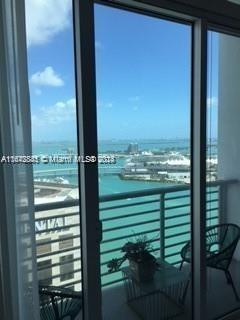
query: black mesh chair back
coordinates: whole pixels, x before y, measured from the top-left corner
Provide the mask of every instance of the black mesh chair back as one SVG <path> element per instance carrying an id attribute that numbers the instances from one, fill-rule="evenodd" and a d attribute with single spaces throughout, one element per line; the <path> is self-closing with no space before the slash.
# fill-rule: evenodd
<path id="1" fill-rule="evenodd" d="M 233 224 L 221 224 L 211 227 L 206 230 L 206 246 L 207 264 L 208 266 L 224 270 L 228 268 L 232 260 L 233 255 L 240 237 L 240 230 L 238 226 Z"/>
<path id="2" fill-rule="evenodd" d="M 206 230 L 206 262 L 207 266 L 212 268 L 219 269 L 225 272 L 225 275 L 228 283 L 232 286 L 236 299 L 239 300 L 238 294 L 234 285 L 230 271 L 228 269 L 231 263 L 233 256 L 235 250 L 239 240 L 240 236 L 240 229 L 237 225 L 233 224 L 219 224 L 214 226 L 208 227 Z M 180 254 L 181 254 L 182 261 L 180 266 L 180 270 L 185 262 L 191 263 L 191 247 L 189 241 L 182 249 Z"/>
<path id="3" fill-rule="evenodd" d="M 81 293 L 76 292 L 72 290 L 65 288 L 56 287 L 50 286 L 39 286 L 40 308 L 40 314 L 41 320 L 65 320 L 69 319 L 73 320 L 82 309 L 82 297 Z"/>

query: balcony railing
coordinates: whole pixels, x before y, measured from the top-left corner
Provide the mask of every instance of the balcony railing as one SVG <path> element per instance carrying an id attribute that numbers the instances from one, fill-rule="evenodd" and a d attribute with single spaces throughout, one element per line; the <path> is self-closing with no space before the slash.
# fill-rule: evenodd
<path id="1" fill-rule="evenodd" d="M 108 274 L 107 267 L 108 261 L 121 256 L 121 248 L 124 243 L 133 237 L 147 234 L 148 240 L 152 246 L 152 250 L 155 255 L 161 257 L 174 265 L 179 264 L 181 247 L 190 239 L 191 206 L 190 201 L 190 188 L 186 184 L 161 188 L 101 196 L 99 200 L 99 208 L 100 216 L 103 226 L 103 236 L 101 244 L 101 269 L 102 285 L 106 286 L 121 281 L 122 277 L 120 272 Z M 76 290 L 81 288 L 81 267 L 80 220 L 78 200 L 69 200 L 69 201 L 41 204 L 35 206 L 36 235 L 37 245 L 37 255 L 39 278 L 43 283 L 65 286 L 75 286 Z M 235 180 L 210 182 L 207 187 L 207 199 L 206 222 L 208 226 L 216 224 L 224 218 L 226 205 L 226 193 L 228 185 L 238 182 Z"/>

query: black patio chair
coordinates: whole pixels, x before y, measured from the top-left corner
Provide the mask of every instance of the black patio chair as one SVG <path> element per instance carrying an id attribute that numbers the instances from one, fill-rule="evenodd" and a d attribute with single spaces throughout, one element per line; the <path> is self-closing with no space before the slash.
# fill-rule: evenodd
<path id="1" fill-rule="evenodd" d="M 220 224 L 206 228 L 206 261 L 207 267 L 218 269 L 224 271 L 227 281 L 232 287 L 236 300 L 240 300 L 232 278 L 229 268 L 235 250 L 240 237 L 240 229 L 237 225 L 233 224 Z M 181 254 L 182 261 L 180 266 L 180 270 L 185 262 L 191 263 L 191 252 L 190 241 L 182 249 L 180 254 Z"/>
<path id="2" fill-rule="evenodd" d="M 69 319 L 74 320 L 82 308 L 82 293 L 74 291 L 66 288 L 50 286 L 45 286 L 39 285 L 40 310 L 40 314 L 41 320 L 58 320 Z"/>

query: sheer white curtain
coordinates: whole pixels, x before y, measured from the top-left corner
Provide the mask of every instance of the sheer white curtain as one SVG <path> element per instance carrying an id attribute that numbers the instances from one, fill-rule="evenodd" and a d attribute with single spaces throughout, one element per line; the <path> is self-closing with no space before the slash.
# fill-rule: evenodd
<path id="1" fill-rule="evenodd" d="M 1 163 L 0 168 L 0 292 L 3 303 L 0 318 L 11 320 L 32 320 L 39 319 L 38 294 L 38 287 L 36 265 L 36 251 L 34 229 L 33 173 L 31 165 L 23 164 L 11 164 Z M 28 85 L 24 10 L 24 0 L 1 0 L 0 5 L 0 126 L 0 142 L 1 160 L 3 155 L 31 155 L 31 128 Z"/>

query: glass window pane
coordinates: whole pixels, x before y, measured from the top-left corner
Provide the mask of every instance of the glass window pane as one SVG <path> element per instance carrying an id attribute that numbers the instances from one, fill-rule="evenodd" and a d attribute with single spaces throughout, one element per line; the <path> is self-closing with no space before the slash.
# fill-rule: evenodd
<path id="1" fill-rule="evenodd" d="M 103 306 L 103 319 L 111 319 L 117 315 L 121 319 L 135 319 L 137 313 L 144 319 L 165 319 L 181 314 L 185 320 L 191 317 L 191 293 L 188 287 L 191 263 L 190 250 L 190 152 L 191 61 L 191 26 L 122 10 L 95 5 L 95 34 L 97 90 L 97 114 L 99 166 L 100 218 L 103 224 L 103 240 L 101 244 L 101 271 Z"/>
<path id="2" fill-rule="evenodd" d="M 239 65 L 240 43 L 240 38 L 218 32 L 208 31 L 208 86 L 207 109 L 207 157 L 206 161 L 207 167 L 207 179 L 208 185 L 206 199 L 206 224 L 207 228 L 206 233 L 207 294 L 208 319 L 215 319 L 240 307 L 239 298 L 240 289 L 239 268 L 239 253 L 238 244 L 240 233 L 240 216 L 238 211 L 239 191 L 239 186 L 237 182 L 240 176 L 239 165 L 239 102 L 239 88 L 240 70 Z"/>
<path id="3" fill-rule="evenodd" d="M 74 278 L 74 267 L 73 258 L 74 258 L 73 254 L 69 254 L 71 255 L 68 255 L 60 257 L 60 263 L 61 261 L 60 270 L 60 280 L 63 281 L 69 280 Z"/>
<path id="4" fill-rule="evenodd" d="M 59 292 L 65 293 L 68 287 L 77 294 L 82 290 L 80 225 L 78 175 L 78 165 L 76 160 L 77 150 L 77 131 L 75 85 L 74 45 L 73 36 L 73 9 L 71 0 L 49 1 L 26 0 L 26 19 L 28 67 L 32 123 L 32 151 L 37 161 L 33 164 L 35 207 L 35 233 L 39 284 L 46 290 Z M 81 314 L 82 305 L 80 297 L 73 310 L 64 309 L 67 314 L 60 314 L 61 319 L 74 315 Z M 40 306 L 41 314 L 48 309 L 46 305 L 46 299 L 42 299 L 46 293 L 40 291 Z M 44 288 L 49 284 L 56 289 Z M 54 312 L 54 305 L 49 307 Z M 48 314 L 43 318 L 53 317 Z"/>
<path id="5" fill-rule="evenodd" d="M 48 260 L 45 260 L 37 262 L 38 270 L 38 279 L 40 284 L 43 285 L 51 285 L 52 283 L 52 270 L 51 266 L 52 264 L 52 260 L 50 259 L 46 259 Z"/>

